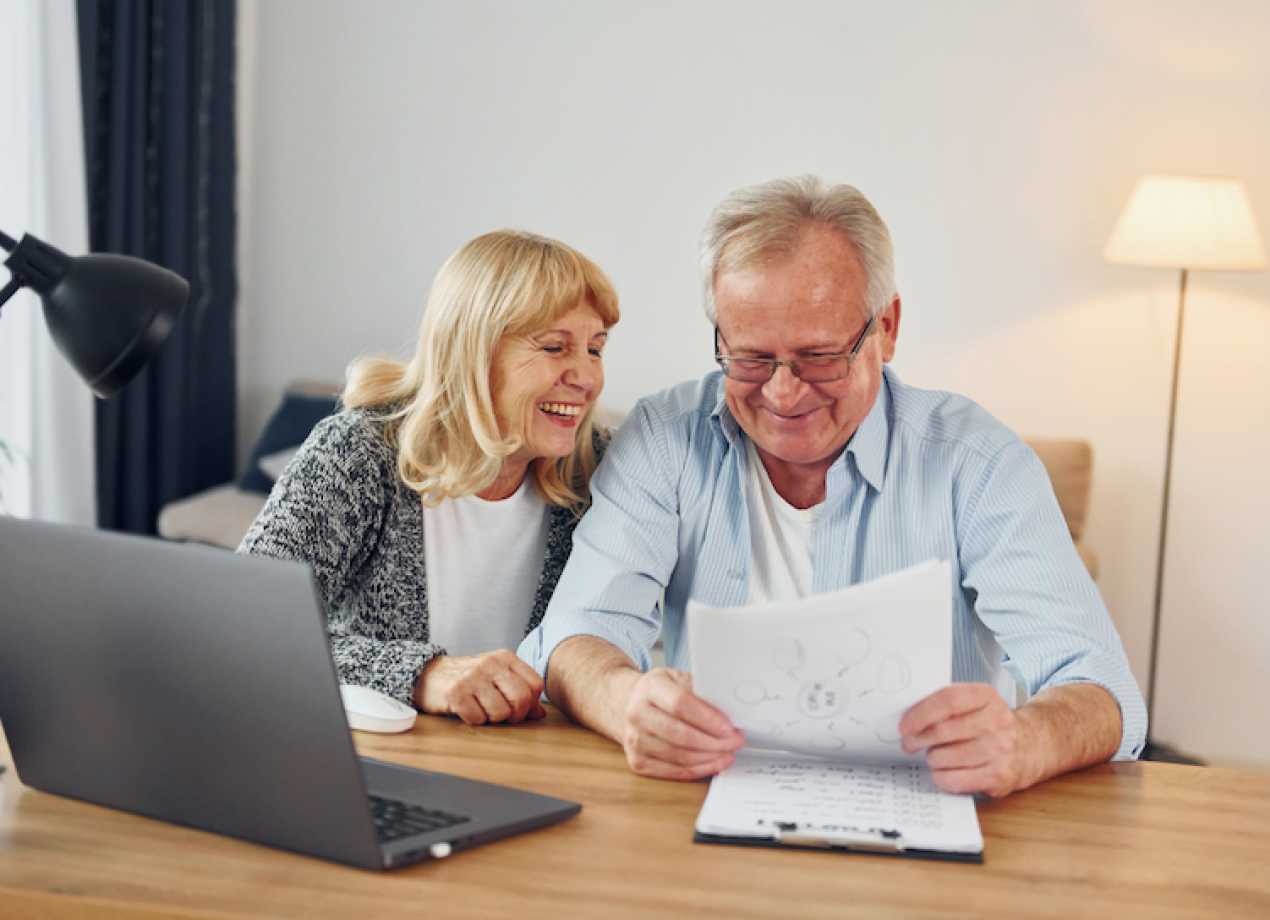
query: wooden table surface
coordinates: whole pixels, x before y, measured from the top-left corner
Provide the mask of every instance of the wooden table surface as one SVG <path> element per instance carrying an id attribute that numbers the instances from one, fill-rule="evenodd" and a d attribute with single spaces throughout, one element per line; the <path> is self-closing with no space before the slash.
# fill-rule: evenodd
<path id="1" fill-rule="evenodd" d="M 0 779 L 0 919 L 61 918 L 116 920 L 126 917 L 446 918 L 801 917 L 1152 917 L 1270 917 L 1270 776 L 1217 769 L 1150 763 L 1103 766 L 1056 780 L 978 808 L 986 845 L 984 866 L 834 854 L 692 844 L 693 824 L 707 786 L 646 780 L 630 774 L 618 748 L 552 712 L 543 724 L 471 728 L 451 719 L 421 717 L 412 732 L 396 736 L 356 735 L 360 751 L 381 758 L 582 801 L 581 815 L 554 827 L 387 874 L 369 873 L 43 794 L 21 786 L 11 767 Z M 0 740 L 0 763 L 12 763 Z"/>

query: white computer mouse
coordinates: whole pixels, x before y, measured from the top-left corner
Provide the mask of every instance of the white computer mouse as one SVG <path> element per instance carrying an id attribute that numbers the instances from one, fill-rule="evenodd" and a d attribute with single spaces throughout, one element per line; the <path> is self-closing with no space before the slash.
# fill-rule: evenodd
<path id="1" fill-rule="evenodd" d="M 380 733 L 398 733 L 410 730 L 414 724 L 417 713 L 415 709 L 383 693 L 366 687 L 347 685 L 339 685 L 349 727 L 356 730 Z"/>

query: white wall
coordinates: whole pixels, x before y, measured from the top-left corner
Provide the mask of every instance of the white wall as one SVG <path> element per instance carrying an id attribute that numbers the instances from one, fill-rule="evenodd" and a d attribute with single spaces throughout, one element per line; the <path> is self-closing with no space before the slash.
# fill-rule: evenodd
<path id="1" fill-rule="evenodd" d="M 1104 265 L 1100 252 L 1136 177 L 1145 171 L 1235 175 L 1246 180 L 1264 233 L 1270 226 L 1270 6 L 1260 2 L 897 0 L 890 2 L 712 0 L 626 3 L 273 0 L 243 3 L 244 245 L 240 328 L 244 451 L 289 378 L 336 378 L 358 353 L 408 350 L 432 276 L 446 256 L 473 235 L 507 225 L 560 237 L 595 258 L 617 282 L 625 314 L 606 354 L 609 404 L 624 411 L 643 393 L 710 369 L 711 332 L 700 312 L 693 244 L 708 211 L 731 188 L 807 171 L 859 186 L 876 204 L 894 233 L 905 320 L 895 367 L 908 382 L 968 393 L 1025 435 L 1090 437 L 1098 459 L 1089 540 L 1102 557 L 1101 586 L 1141 683 L 1146 681 L 1177 283 L 1175 272 Z M 1196 273 L 1191 276 L 1155 737 L 1211 758 L 1270 767 L 1270 678 L 1260 663 L 1270 652 L 1270 590 L 1261 574 L 1270 551 L 1270 487 L 1260 458 L 1270 451 L 1270 274 Z"/>

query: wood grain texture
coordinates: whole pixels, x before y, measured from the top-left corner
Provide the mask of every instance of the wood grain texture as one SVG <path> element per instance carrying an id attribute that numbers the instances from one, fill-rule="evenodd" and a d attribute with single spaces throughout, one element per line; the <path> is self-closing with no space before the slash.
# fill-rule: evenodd
<path id="1" fill-rule="evenodd" d="M 0 916 L 6 920 L 237 917 L 623 918 L 693 916 L 743 918 L 868 916 L 962 918 L 1011 917 L 1270 917 L 1270 776 L 1168 764 L 1106 765 L 1048 782 L 1030 791 L 978 806 L 986 844 L 984 866 L 692 844 L 692 827 L 707 786 L 652 781 L 631 775 L 618 748 L 552 712 L 543 724 L 473 728 L 446 718 L 422 717 L 410 733 L 394 736 L 355 735 L 362 754 L 582 801 L 581 815 L 561 825 L 386 875 L 364 872 L 43 794 L 20 786 L 12 770 L 0 776 Z M 7 749 L 0 744 L 0 762 L 10 763 Z"/>

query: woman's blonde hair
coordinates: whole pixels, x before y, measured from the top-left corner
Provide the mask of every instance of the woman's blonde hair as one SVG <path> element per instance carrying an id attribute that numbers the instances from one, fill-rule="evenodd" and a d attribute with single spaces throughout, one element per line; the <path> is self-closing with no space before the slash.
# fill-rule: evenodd
<path id="1" fill-rule="evenodd" d="M 482 235 L 463 246 L 442 266 L 429 295 L 415 355 L 409 363 L 387 358 L 361 358 L 350 366 L 342 403 L 348 408 L 369 408 L 385 422 L 385 439 L 396 450 L 401 478 L 431 507 L 445 499 L 474 494 L 494 483 L 503 459 L 523 446 L 523 431 L 501 431 L 490 384 L 491 371 L 500 342 L 507 336 L 527 335 L 559 319 L 583 302 L 593 307 L 607 329 L 619 320 L 618 298 L 610 281 L 598 266 L 564 243 L 520 231 L 502 230 Z M 573 451 L 566 457 L 541 457 L 531 461 L 530 470 L 537 493 L 549 504 L 580 509 L 589 502 L 588 480 L 595 467 L 593 403 L 579 419 Z"/>

